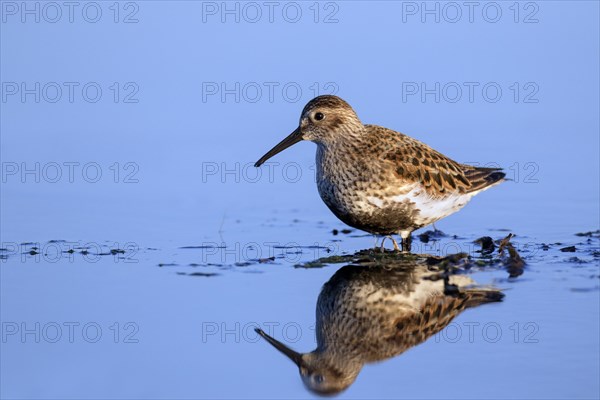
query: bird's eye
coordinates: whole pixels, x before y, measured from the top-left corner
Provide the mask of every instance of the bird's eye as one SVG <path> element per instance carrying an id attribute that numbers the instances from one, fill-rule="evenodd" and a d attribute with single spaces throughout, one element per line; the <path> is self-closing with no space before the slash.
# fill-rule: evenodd
<path id="1" fill-rule="evenodd" d="M 324 114 L 320 112 L 316 112 L 314 116 L 315 120 L 319 121 L 323 120 L 325 116 L 324 115 Z"/>
<path id="2" fill-rule="evenodd" d="M 315 375 L 314 377 L 314 381 L 319 384 L 323 382 L 324 379 L 322 375 Z"/>

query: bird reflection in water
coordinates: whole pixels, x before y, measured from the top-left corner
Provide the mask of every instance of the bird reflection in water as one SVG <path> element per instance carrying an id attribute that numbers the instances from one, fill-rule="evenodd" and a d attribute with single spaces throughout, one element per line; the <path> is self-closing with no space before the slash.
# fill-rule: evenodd
<path id="1" fill-rule="evenodd" d="M 458 315 L 466 309 L 488 303 L 501 301 L 504 296 L 498 289 L 473 286 L 475 282 L 468 275 L 453 274 L 438 268 L 412 262 L 390 265 L 348 265 L 337 271 L 323 287 L 318 298 L 316 314 L 316 330 L 317 348 L 310 353 L 298 353 L 257 328 L 257 333 L 296 364 L 305 385 L 309 390 L 321 395 L 329 395 L 338 393 L 349 387 L 355 380 L 365 363 L 377 362 L 396 356 L 421 343 L 444 328 Z"/>

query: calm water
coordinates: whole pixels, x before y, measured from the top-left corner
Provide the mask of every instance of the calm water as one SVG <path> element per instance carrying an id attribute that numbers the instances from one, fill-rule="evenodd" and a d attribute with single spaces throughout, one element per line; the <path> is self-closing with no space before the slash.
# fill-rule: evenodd
<path id="1" fill-rule="evenodd" d="M 262 3 L 178 2 L 142 1 L 116 4 L 105 2 L 76 6 L 71 23 L 67 6 L 58 9 L 29 1 L 40 17 L 23 13 L 22 3 L 3 2 L 1 32 L 1 101 L 0 288 L 2 335 L 0 346 L 0 395 L 4 398 L 301 398 L 316 396 L 304 388 L 296 366 L 255 334 L 258 326 L 300 353 L 314 350 L 317 300 L 323 285 L 348 263 L 326 264 L 319 268 L 296 267 L 326 256 L 350 255 L 374 245 L 374 239 L 339 223 L 319 199 L 314 182 L 314 144 L 300 143 L 257 171 L 251 164 L 295 128 L 303 104 L 316 94 L 335 92 L 350 102 L 364 122 L 384 125 L 414 136 L 461 162 L 503 166 L 512 180 L 477 196 L 463 211 L 435 224 L 448 235 L 425 244 L 415 237 L 415 251 L 439 255 L 466 252 L 477 258 L 475 239 L 486 235 L 498 240 L 514 232 L 513 243 L 527 263 L 522 275 L 511 279 L 503 266 L 481 266 L 461 272 L 478 284 L 503 290 L 504 301 L 464 310 L 443 330 L 397 357 L 365 366 L 341 398 L 592 398 L 600 397 L 600 283 L 598 234 L 575 235 L 600 229 L 599 188 L 598 2 L 478 2 L 470 22 L 469 9 L 428 2 L 430 9 L 439 9 L 439 23 L 416 2 L 380 2 L 278 3 L 272 11 Z M 573 253 L 559 250 L 574 245 Z"/>

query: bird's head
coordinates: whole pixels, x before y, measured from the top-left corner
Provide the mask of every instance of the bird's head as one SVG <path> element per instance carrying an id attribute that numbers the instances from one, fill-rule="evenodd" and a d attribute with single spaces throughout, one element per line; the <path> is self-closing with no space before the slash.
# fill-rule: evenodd
<path id="1" fill-rule="evenodd" d="M 265 340 L 295 363 L 298 367 L 301 378 L 307 389 L 316 394 L 323 396 L 329 396 L 338 394 L 349 387 L 354 381 L 360 371 L 361 367 L 355 363 L 341 363 L 344 367 L 336 367 L 332 365 L 331 359 L 321 352 L 315 351 L 308 353 L 299 353 L 291 349 L 287 346 L 267 334 L 263 331 L 257 328 L 256 332 L 264 338 Z"/>
<path id="2" fill-rule="evenodd" d="M 345 101 L 337 96 L 329 95 L 322 95 L 311 100 L 304 108 L 301 115 L 298 127 L 289 135 L 269 151 L 254 164 L 257 168 L 270 158 L 302 140 L 306 140 L 325 145 L 344 138 L 344 137 L 360 131 L 363 127 L 362 123 L 350 105 Z"/>

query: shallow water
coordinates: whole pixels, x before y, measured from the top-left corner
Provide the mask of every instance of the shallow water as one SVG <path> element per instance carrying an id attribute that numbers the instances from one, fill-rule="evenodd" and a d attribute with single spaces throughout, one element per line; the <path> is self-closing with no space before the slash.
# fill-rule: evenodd
<path id="1" fill-rule="evenodd" d="M 299 224 L 304 235 L 292 234 L 298 243 L 257 257 L 248 243 L 247 250 L 235 249 L 239 242 L 225 242 L 225 248 L 216 248 L 207 242 L 190 243 L 207 248 L 189 248 L 154 242 L 131 248 L 110 242 L 98 247 L 107 255 L 98 256 L 93 243 L 81 247 L 91 247 L 88 254 L 51 253 L 54 248 L 76 248 L 75 243 L 39 243 L 42 254 L 8 254 L 2 266 L 3 357 L 3 389 L 7 397 L 59 396 L 64 397 L 308 397 L 294 365 L 257 337 L 253 328 L 260 327 L 299 351 L 309 351 L 315 347 L 315 308 L 320 288 L 343 263 L 316 268 L 293 267 L 321 255 L 342 255 L 347 248 L 360 248 L 372 242 L 372 238 L 347 234 L 334 235 L 319 222 L 288 223 L 290 228 L 278 228 L 282 232 L 293 232 Z M 507 294 L 503 302 L 464 311 L 443 331 L 396 358 L 366 367 L 343 397 L 435 398 L 452 396 L 475 397 L 588 397 L 598 391 L 598 279 L 598 233 L 591 238 L 566 235 L 543 251 L 532 238 L 518 237 L 512 240 L 527 263 L 523 275 L 511 280 L 502 265 L 474 267 L 466 273 L 479 284 L 496 286 Z M 441 238 L 430 249 L 479 247 L 470 243 L 479 235 L 466 235 L 460 239 Z M 328 243 L 332 252 L 312 247 L 316 243 Z M 499 239 L 506 232 L 480 231 Z M 254 227 L 242 223 L 234 225 L 239 232 Z M 558 250 L 572 245 L 578 249 L 572 253 Z M 117 248 L 126 250 L 123 254 L 109 251 Z"/>
<path id="2" fill-rule="evenodd" d="M 303 17 L 297 24 L 278 18 L 273 22 L 221 22 L 220 14 L 201 14 L 210 2 L 136 2 L 138 23 L 120 23 L 136 8 L 123 3 L 118 24 L 109 3 L 102 3 L 103 19 L 95 24 L 86 22 L 28 23 L 7 14 L 1 28 L 2 81 L 29 84 L 55 82 L 98 83 L 104 94 L 95 104 L 79 96 L 49 102 L 47 94 L 7 95 L 1 103 L 0 290 L 2 333 L 0 360 L 0 396 L 4 398 L 304 398 L 315 396 L 304 388 L 295 365 L 254 333 L 257 326 L 301 353 L 314 350 L 317 299 L 322 287 L 348 262 L 330 263 L 375 245 L 373 237 L 339 223 L 318 197 L 314 182 L 314 144 L 300 143 L 257 171 L 251 164 L 294 128 L 302 107 L 313 95 L 315 81 L 320 94 L 334 91 L 352 104 L 365 122 L 384 125 L 414 136 L 459 161 L 504 167 L 512 180 L 481 194 L 461 211 L 435 224 L 446 235 L 423 244 L 415 231 L 414 252 L 444 256 L 462 251 L 479 260 L 477 239 L 485 235 L 499 240 L 514 232 L 513 244 L 526 263 L 521 275 L 513 279 L 503 264 L 483 262 L 460 271 L 478 284 L 503 290 L 504 301 L 462 311 L 445 329 L 397 357 L 366 366 L 341 398 L 594 398 L 600 397 L 600 237 L 575 235 L 599 230 L 598 4 L 594 2 L 520 2 L 518 24 L 509 3 L 502 2 L 502 21 L 421 22 L 421 14 L 410 14 L 414 2 L 337 2 L 327 8 L 322 2 L 317 24 L 310 3 L 302 3 Z M 494 103 L 479 95 L 453 102 L 440 91 L 440 101 L 406 92 L 416 82 L 429 88 L 454 82 L 498 83 L 504 94 Z M 222 96 L 205 92 L 214 82 L 232 87 L 273 82 L 303 89 L 298 100 L 278 91 L 252 102 L 251 92 Z M 320 23 L 337 7 L 337 23 Z M 521 23 L 536 9 L 537 23 Z M 521 90 L 515 100 L 514 82 Z M 327 256 L 330 262 L 313 263 Z"/>

